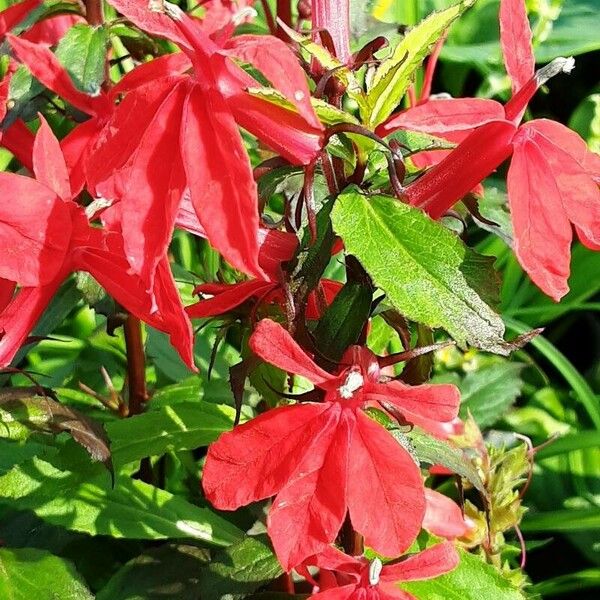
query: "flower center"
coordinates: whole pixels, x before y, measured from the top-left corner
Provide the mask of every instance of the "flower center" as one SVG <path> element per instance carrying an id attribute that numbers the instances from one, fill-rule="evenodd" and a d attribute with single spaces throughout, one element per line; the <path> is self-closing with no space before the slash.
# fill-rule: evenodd
<path id="1" fill-rule="evenodd" d="M 382 562 L 379 558 L 375 558 L 371 563 L 369 567 L 369 584 L 373 586 L 377 585 L 380 581 L 380 577 L 383 565 Z"/>
<path id="2" fill-rule="evenodd" d="M 345 399 L 349 399 L 353 397 L 354 393 L 362 387 L 364 383 L 364 379 L 362 375 L 359 371 L 351 371 L 347 376 L 343 385 L 338 388 L 339 393 L 341 397 Z"/>

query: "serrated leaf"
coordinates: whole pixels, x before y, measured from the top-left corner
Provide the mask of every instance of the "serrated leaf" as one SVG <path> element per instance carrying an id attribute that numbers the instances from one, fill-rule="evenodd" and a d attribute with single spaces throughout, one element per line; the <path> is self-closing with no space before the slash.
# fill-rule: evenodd
<path id="1" fill-rule="evenodd" d="M 333 229 L 343 238 L 347 252 L 357 257 L 376 285 L 385 291 L 389 302 L 407 318 L 434 328 L 443 327 L 462 346 L 469 344 L 485 350 L 506 355 L 512 347 L 502 339 L 505 329 L 503 321 L 482 298 L 477 288 L 482 286 L 486 297 L 491 296 L 490 283 L 489 257 L 481 257 L 465 246 L 457 236 L 419 210 L 386 196 L 365 196 L 356 188 L 348 188 L 338 199 L 332 212 Z"/>
<path id="2" fill-rule="evenodd" d="M 56 50 L 56 56 L 67 70 L 77 88 L 86 93 L 93 95 L 99 94 L 106 75 L 106 52 L 109 39 L 107 30 L 104 26 L 96 27 L 81 23 L 71 27 L 61 39 Z"/>
<path id="3" fill-rule="evenodd" d="M 367 94 L 367 103 L 369 107 L 369 115 L 363 114 L 363 118 L 372 126 L 376 126 L 384 121 L 400 103 L 411 83 L 415 72 L 428 54 L 431 47 L 441 36 L 454 20 L 473 4 L 475 0 L 466 0 L 439 12 L 434 12 L 415 27 L 410 30 L 397 46 L 391 56 L 381 63 L 374 76 L 372 84 Z"/>
<path id="4" fill-rule="evenodd" d="M 353 115 L 338 108 L 337 108 L 321 99 L 311 98 L 311 102 L 317 115 L 323 124 L 328 125 L 334 125 L 340 123 L 344 123 L 359 124 L 359 122 Z"/>
<path id="5" fill-rule="evenodd" d="M 491 427 L 509 408 L 520 394 L 523 384 L 520 374 L 524 365 L 517 363 L 506 363 L 492 364 L 467 374 L 459 384 L 461 392 L 461 415 L 464 419 L 469 412 L 481 428 Z"/>
<path id="6" fill-rule="evenodd" d="M 36 395 L 36 388 L 5 388 L 0 391 L 0 421 L 8 427 L 15 421 L 25 426 L 31 430 L 57 434 L 63 432 L 68 432 L 78 444 L 85 448 L 93 460 L 100 461 L 112 472 L 110 442 L 101 424 L 95 422 L 75 409 L 57 402 L 49 397 Z"/>
<path id="7" fill-rule="evenodd" d="M 232 429 L 236 411 L 230 406 L 214 404 L 204 401 L 174 404 L 125 419 L 111 422 L 106 425 L 113 452 L 113 459 L 116 467 L 150 456 L 160 456 L 169 451 L 189 450 L 210 444 L 223 432 Z"/>
<path id="8" fill-rule="evenodd" d="M 406 434 L 401 434 L 408 438 L 420 462 L 431 465 L 441 465 L 467 480 L 481 493 L 485 493 L 484 485 L 477 470 L 471 460 L 459 449 L 453 446 L 448 442 L 435 438 L 421 430 L 415 427 L 413 430 Z"/>
<path id="9" fill-rule="evenodd" d="M 166 544 L 158 548 L 150 549 L 126 563 L 122 568 L 117 571 L 96 596 L 96 600 L 132 600 L 136 599 L 153 600 L 163 600 L 167 597 L 176 598 L 180 600 L 197 600 L 200 596 L 200 570 L 209 558 L 207 551 L 194 546 L 179 544 Z"/>
<path id="10" fill-rule="evenodd" d="M 201 596 L 203 600 L 237 600 L 245 597 L 284 573 L 273 552 L 266 536 L 246 537 L 239 542 L 225 549 L 215 556 L 211 562 L 204 570 L 200 583 Z"/>
<path id="11" fill-rule="evenodd" d="M 481 558 L 459 549 L 460 557 L 460 562 L 457 568 L 449 573 L 434 579 L 425 581 L 418 581 L 402 584 L 402 588 L 419 598 L 430 600 L 480 600 L 484 599 L 497 600 L 525 600 L 525 596 L 511 585 L 496 568 L 484 562 Z"/>
<path id="12" fill-rule="evenodd" d="M 456 144 L 447 140 L 426 133 L 411 131 L 401 129 L 391 134 L 386 138 L 388 142 L 393 140 L 404 146 L 402 152 L 404 156 L 409 156 L 423 151 L 448 150 L 455 148 Z"/>
<path id="13" fill-rule="evenodd" d="M 55 600 L 59 598 L 63 600 L 93 600 L 93 596 L 87 587 L 83 579 L 70 562 L 46 551 L 33 548 L 1 548 L 0 553 L 0 597 L 7 600 Z"/>
<path id="14" fill-rule="evenodd" d="M 39 517 L 55 525 L 94 535 L 109 535 L 115 538 L 142 539 L 159 539 L 180 538 L 195 539 L 216 545 L 226 546 L 238 540 L 242 534 L 236 527 L 207 508 L 198 507 L 180 497 L 148 484 L 123 476 L 117 478 L 113 489 L 108 475 L 100 465 L 78 461 L 69 470 L 58 468 L 49 462 L 38 458 L 34 458 L 15 467 L 0 477 L 0 503 L 21 510 L 29 509 Z"/>

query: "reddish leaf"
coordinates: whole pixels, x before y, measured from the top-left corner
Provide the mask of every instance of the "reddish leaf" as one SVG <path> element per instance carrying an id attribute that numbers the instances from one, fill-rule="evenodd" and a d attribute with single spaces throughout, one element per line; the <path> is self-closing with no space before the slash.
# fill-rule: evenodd
<path id="1" fill-rule="evenodd" d="M 363 413 L 357 412 L 357 424 L 349 457 L 348 490 L 348 505 L 353 527 L 365 537 L 366 544 L 385 556 L 398 556 L 410 546 L 420 530 L 425 510 L 425 503 L 421 473 L 410 455 L 382 427 Z"/>
<path id="2" fill-rule="evenodd" d="M 43 0 L 24 0 L 13 5 L 0 12 L 0 37 L 2 37 L 16 25 L 26 18 L 27 15 L 41 4 Z"/>
<path id="3" fill-rule="evenodd" d="M 521 88 L 532 78 L 535 68 L 535 60 L 531 41 L 532 34 L 527 15 L 525 0 L 501 0 L 499 17 L 500 25 L 500 36 L 502 49 L 507 72 L 511 79 L 513 94 Z"/>

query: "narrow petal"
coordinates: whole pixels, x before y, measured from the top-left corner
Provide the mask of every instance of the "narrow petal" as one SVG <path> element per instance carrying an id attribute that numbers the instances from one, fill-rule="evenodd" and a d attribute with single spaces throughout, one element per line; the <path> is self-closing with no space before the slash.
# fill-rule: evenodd
<path id="1" fill-rule="evenodd" d="M 430 100 L 393 116 L 377 128 L 376 133 L 381 136 L 385 136 L 399 129 L 403 129 L 441 135 L 443 133 L 469 130 L 491 121 L 503 120 L 504 116 L 504 109 L 501 104 L 493 100 L 477 98 L 453 98 Z"/>
<path id="2" fill-rule="evenodd" d="M 64 200 L 71 200 L 71 191 L 67 167 L 58 141 L 43 116 L 40 113 L 40 126 L 37 132 L 33 148 L 33 169 L 37 181 L 54 191 L 56 195 Z"/>
<path id="3" fill-rule="evenodd" d="M 175 221 L 175 226 L 180 229 L 202 238 L 207 238 L 206 233 L 198 219 L 198 217 L 191 202 L 189 191 L 186 189 L 179 206 L 178 212 Z"/>
<path id="4" fill-rule="evenodd" d="M 62 282 L 62 277 L 57 276 L 52 282 L 40 287 L 27 287 L 21 288 L 0 315 L 0 367 L 5 367 L 9 365 L 21 347 L 25 342 Z"/>
<path id="5" fill-rule="evenodd" d="M 359 558 L 348 555 L 341 551 L 334 546 L 329 546 L 316 556 L 307 560 L 307 564 L 317 566 L 321 569 L 331 571 L 335 571 L 355 576 L 359 582 L 360 574 L 364 567 L 364 562 Z"/>
<path id="6" fill-rule="evenodd" d="M 212 245 L 236 268 L 252 276 L 263 278 L 264 274 L 258 263 L 259 244 L 258 239 L 259 220 L 257 191 L 250 163 L 239 132 L 231 114 L 221 95 L 216 89 L 194 86 L 186 99 L 182 123 L 182 136 L 181 147 L 192 203 Z"/>
<path id="7" fill-rule="evenodd" d="M 222 291 L 211 298 L 203 299 L 192 305 L 186 307 L 186 312 L 190 318 L 202 318 L 220 315 L 231 311 L 239 306 L 253 296 L 261 294 L 274 287 L 274 284 L 255 279 L 228 286 L 226 290 Z"/>
<path id="8" fill-rule="evenodd" d="M 429 488 L 425 488 L 426 510 L 423 524 L 423 528 L 437 536 L 452 539 L 464 536 L 471 530 L 473 523 L 467 521 L 460 508 L 456 503 L 446 496 Z"/>
<path id="9" fill-rule="evenodd" d="M 262 73 L 271 84 L 275 88 L 284 94 L 296 107 L 307 122 L 316 129 L 322 129 L 322 126 L 312 106 L 305 72 L 301 67 L 297 57 L 287 44 L 274 36 L 240 35 L 231 39 L 226 46 L 227 54 L 252 65 Z"/>
<path id="10" fill-rule="evenodd" d="M 45 86 L 83 112 L 89 115 L 109 114 L 110 104 L 107 97 L 103 95 L 93 97 L 78 90 L 73 83 L 68 73 L 48 47 L 40 44 L 35 44 L 9 34 L 7 38 L 19 60 L 26 65 L 34 77 L 40 81 Z"/>
<path id="11" fill-rule="evenodd" d="M 104 124 L 97 118 L 90 118 L 89 120 L 79 124 L 72 130 L 60 141 L 60 145 L 67 167 L 69 175 L 71 188 L 73 196 L 78 195 L 86 184 L 87 162 L 90 155 L 101 133 Z"/>
<path id="12" fill-rule="evenodd" d="M 435 219 L 440 217 L 471 190 L 489 175 L 510 155 L 512 148 L 511 143 L 517 128 L 512 123 L 504 121 L 491 121 L 475 130 L 445 158 L 409 187 L 406 193 L 408 201 L 413 205 L 421 207 Z"/>
<path id="13" fill-rule="evenodd" d="M 267 498 L 279 492 L 294 474 L 304 455 L 305 449 L 310 447 L 315 436 L 319 435 L 323 425 L 322 414 L 330 408 L 325 404 L 304 404 L 287 406 L 270 410 L 222 435 L 209 448 L 202 478 L 202 483 L 206 497 L 217 509 L 234 510 L 249 503 Z"/>
<path id="14" fill-rule="evenodd" d="M 365 395 L 368 400 L 384 400 L 393 404 L 410 419 L 412 414 L 433 420 L 444 422 L 450 421 L 457 416 L 460 403 L 460 393 L 456 386 L 445 384 L 410 386 L 398 381 L 391 381 L 387 383 L 370 384 Z"/>
<path id="15" fill-rule="evenodd" d="M 77 14 L 60 14 L 45 18 L 37 22 L 24 32 L 18 34 L 22 38 L 33 43 L 42 44 L 52 47 L 57 45 L 69 29 L 73 26 L 77 24 L 86 22 L 82 16 Z"/>
<path id="16" fill-rule="evenodd" d="M 56 277 L 63 264 L 70 241 L 71 227 L 69 211 L 65 204 L 57 198 L 52 190 L 30 178 L 10 173 L 0 173 L 0 195 L 4 200 L 0 205 L 0 245 L 3 249 L 3 255 L 0 264 L 0 276 L 25 286 L 35 286 L 47 284 Z"/>
<path id="17" fill-rule="evenodd" d="M 2 37 L 16 25 L 26 18 L 27 15 L 41 4 L 43 0 L 24 0 L 13 5 L 0 12 L 0 37 Z"/>
<path id="18" fill-rule="evenodd" d="M 382 426 L 358 410 L 357 423 L 350 452 L 348 482 L 348 504 L 352 523 L 355 529 L 365 537 L 365 544 L 385 556 L 398 556 L 410 546 L 420 531 L 425 511 L 424 489 L 420 471 L 411 457 Z"/>
<path id="19" fill-rule="evenodd" d="M 443 542 L 413 555 L 398 563 L 391 565 L 386 565 L 383 569 L 381 575 L 381 581 L 386 582 L 403 582 L 424 580 L 434 578 L 451 571 L 458 566 L 459 560 L 459 556 L 453 544 L 449 542 Z"/>
<path id="20" fill-rule="evenodd" d="M 20 118 L 15 121 L 15 122 L 2 132 L 1 141 L 1 145 L 10 151 L 25 168 L 32 172 L 33 170 L 33 164 L 32 160 L 33 152 L 34 135 Z"/>
<path id="21" fill-rule="evenodd" d="M 532 121 L 532 125 L 529 129 L 536 144 L 552 169 L 551 174 L 555 181 L 560 194 L 560 198 L 564 211 L 569 219 L 583 235 L 584 239 L 600 245 L 600 189 L 581 163 L 568 151 L 578 145 L 579 136 L 575 132 L 570 132 L 571 136 L 563 135 L 560 140 L 567 143 L 557 144 L 549 139 L 534 126 L 536 122 Z"/>
<path id="22" fill-rule="evenodd" d="M 292 260 L 296 252 L 298 245 L 298 237 L 293 233 L 277 230 L 261 228 L 258 235 L 260 247 L 258 260 L 260 265 L 271 281 L 277 281 L 279 277 L 282 263 Z"/>
<path id="23" fill-rule="evenodd" d="M 181 122 L 184 101 L 187 91 L 184 83 L 180 83 L 168 94 L 149 123 L 130 164 L 128 179 L 122 199 L 122 228 L 127 233 L 124 237 L 127 258 L 133 269 L 151 287 L 157 264 L 165 254 L 171 239 L 178 207 L 185 188 L 185 175 L 179 150 L 180 132 L 177 124 Z"/>
<path id="24" fill-rule="evenodd" d="M 305 449 L 304 457 L 293 477 L 277 495 L 269 512 L 268 521 L 268 531 L 278 558 L 284 569 L 288 572 L 307 558 L 320 552 L 335 540 L 346 515 L 346 485 L 349 449 L 354 420 L 349 413 L 343 414 L 340 404 L 334 403 L 322 416 L 323 424 L 320 432 Z"/>
<path id="25" fill-rule="evenodd" d="M 507 72 L 511 80 L 513 94 L 525 85 L 533 76 L 535 68 L 535 59 L 532 46 L 532 34 L 527 14 L 525 0 L 501 0 L 499 17 L 500 27 L 500 36 L 502 51 Z"/>
<path id="26" fill-rule="evenodd" d="M 529 135 L 520 135 L 515 140 L 514 152 L 507 178 L 508 197 L 514 232 L 514 249 L 520 264 L 538 287 L 548 295 L 557 301 L 568 291 L 567 281 L 570 269 L 570 247 L 572 236 L 571 226 L 562 204 L 560 191 L 547 158 Z"/>
<path id="27" fill-rule="evenodd" d="M 289 373 L 293 373 L 304 377 L 317 386 L 336 380 L 336 377 L 320 368 L 314 362 L 281 325 L 269 319 L 263 319 L 257 324 L 252 335 L 249 340 L 249 346 L 254 353 L 267 362 Z"/>

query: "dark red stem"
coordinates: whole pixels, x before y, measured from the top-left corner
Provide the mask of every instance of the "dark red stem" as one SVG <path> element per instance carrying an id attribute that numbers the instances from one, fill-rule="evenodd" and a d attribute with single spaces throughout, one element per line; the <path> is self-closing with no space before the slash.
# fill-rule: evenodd
<path id="1" fill-rule="evenodd" d="M 281 20 L 284 24 L 290 27 L 292 26 L 292 19 L 291 0 L 277 0 L 277 18 Z M 287 42 L 288 37 L 282 27 L 278 25 L 277 28 L 277 37 Z"/>

